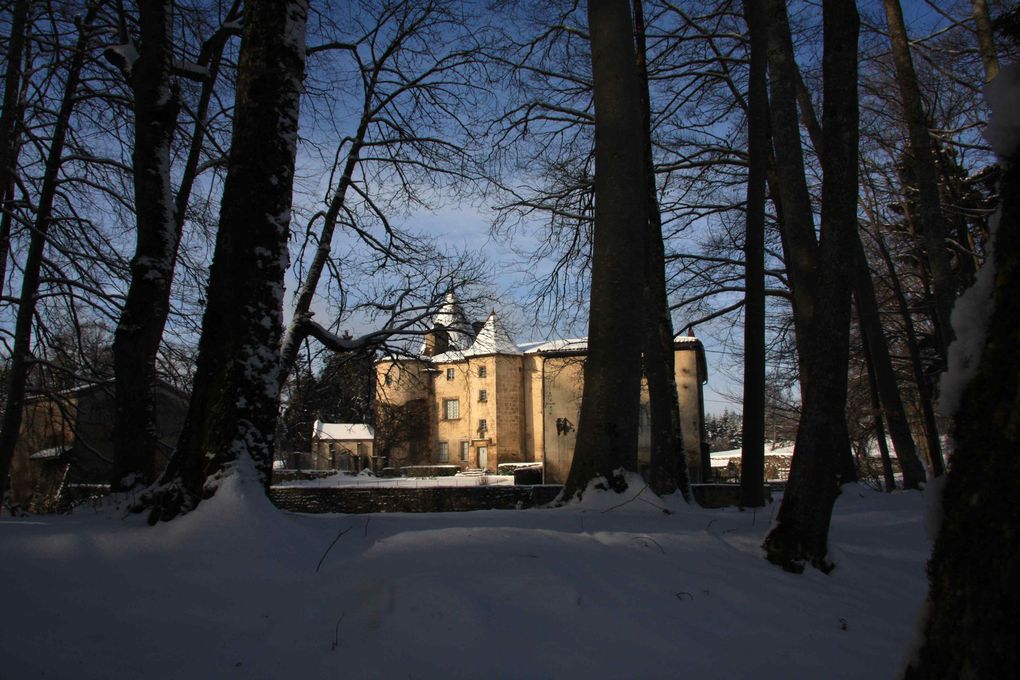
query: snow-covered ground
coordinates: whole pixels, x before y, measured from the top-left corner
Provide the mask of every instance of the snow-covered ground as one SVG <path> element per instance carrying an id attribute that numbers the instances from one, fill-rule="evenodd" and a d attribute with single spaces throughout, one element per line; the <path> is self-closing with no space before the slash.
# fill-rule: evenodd
<path id="1" fill-rule="evenodd" d="M 837 503 L 830 536 L 835 572 L 792 575 L 766 563 L 759 548 L 777 505 L 755 512 L 690 508 L 673 499 L 662 501 L 646 493 L 621 506 L 635 494 L 590 494 L 583 504 L 563 508 L 440 514 L 298 515 L 278 511 L 237 477 L 229 478 L 214 498 L 186 517 L 154 527 L 107 512 L 0 520 L 0 581 L 5 616 L 0 617 L 0 678 L 275 678 L 305 680 L 321 678 L 838 678 L 891 677 L 902 659 L 926 590 L 924 566 L 930 547 L 922 522 L 923 492 L 881 494 L 862 487 L 847 487 Z"/>

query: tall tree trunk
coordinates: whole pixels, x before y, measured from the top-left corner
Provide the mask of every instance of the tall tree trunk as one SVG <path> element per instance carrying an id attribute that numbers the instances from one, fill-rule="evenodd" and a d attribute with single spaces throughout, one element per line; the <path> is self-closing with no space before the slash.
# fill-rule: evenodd
<path id="1" fill-rule="evenodd" d="M 918 400 L 922 412 L 926 446 L 933 476 L 937 478 L 943 474 L 945 469 L 938 426 L 934 410 L 933 395 L 924 372 L 920 349 L 908 303 L 900 282 L 898 273 L 880 232 L 875 240 L 889 275 L 890 286 L 904 325 L 907 347 L 910 358 L 913 377 L 918 393 Z"/>
<path id="2" fill-rule="evenodd" d="M 97 14 L 98 4 L 91 4 L 84 18 L 78 23 L 78 35 L 68 67 L 68 72 L 47 155 L 32 233 L 22 274 L 22 285 L 9 368 L 7 393 L 2 424 L 0 428 L 0 503 L 6 494 L 9 472 L 14 450 L 20 431 L 27 375 L 31 364 L 31 340 L 41 268 L 49 231 L 53 221 L 53 205 L 56 195 L 66 138 L 77 97 L 81 71 L 88 51 L 88 44 L 91 38 L 91 24 Z"/>
<path id="3" fill-rule="evenodd" d="M 823 170 L 821 232 L 816 246 L 805 184 L 796 113 L 796 74 L 785 4 L 780 0 L 770 0 L 769 64 L 773 82 L 772 115 L 776 157 L 783 184 L 792 183 L 782 193 L 787 244 L 787 266 L 791 278 L 801 371 L 802 412 L 788 486 L 778 515 L 778 523 L 764 541 L 768 559 L 791 571 L 801 571 L 805 560 L 823 571 L 832 568 L 827 559 L 827 537 L 832 508 L 841 482 L 846 480 L 846 461 L 852 460 L 845 415 L 849 345 L 850 296 L 849 263 L 856 224 L 858 115 L 857 100 L 857 42 L 859 21 L 855 5 L 851 0 L 826 0 L 823 4 L 823 148 L 821 160 Z"/>
<path id="4" fill-rule="evenodd" d="M 164 150 L 168 153 L 177 113 L 169 110 L 177 102 L 159 99 L 160 92 L 167 92 L 173 97 L 169 64 L 162 59 L 172 59 L 170 27 L 156 24 L 169 18 L 172 8 L 154 3 L 143 4 L 141 22 L 150 22 L 147 33 L 144 24 L 139 68 L 150 73 L 152 82 L 138 74 L 127 73 L 135 91 L 135 109 L 143 108 L 135 119 L 150 121 L 137 143 L 157 143 L 155 152 L 135 149 L 135 163 L 156 170 L 139 183 L 136 167 L 136 204 L 145 207 L 138 217 L 138 243 L 132 265 L 132 279 L 114 342 L 114 364 L 117 406 L 114 429 L 114 472 L 111 488 L 129 488 L 124 479 L 148 483 L 159 476 L 156 434 L 154 385 L 157 377 L 155 363 L 170 307 L 171 285 L 192 188 L 197 177 L 205 136 L 209 106 L 219 74 L 224 46 L 233 30 L 226 25 L 239 16 L 241 3 L 237 0 L 226 14 L 225 23 L 203 46 L 197 63 L 209 73 L 202 83 L 194 115 L 195 119 L 187 158 L 181 173 L 181 181 L 170 213 L 171 225 L 160 221 L 168 204 L 164 191 L 169 192 L 169 175 L 164 186 L 159 181 Z M 157 198 L 152 201 L 139 196 L 138 189 Z M 148 37 L 151 49 L 144 44 Z"/>
<path id="5" fill-rule="evenodd" d="M 853 239 L 853 285 L 863 334 L 866 340 L 869 358 L 894 447 L 903 475 L 904 489 L 917 489 L 927 480 L 926 473 L 923 465 L 918 457 L 897 382 L 886 339 L 882 327 L 874 285 L 868 267 L 866 255 L 858 234 L 855 232 Z"/>
<path id="6" fill-rule="evenodd" d="M 138 58 L 128 71 L 134 98 L 135 138 L 132 158 L 136 217 L 136 250 L 131 262 L 131 281 L 113 342 L 115 389 L 114 463 L 111 482 L 112 490 L 127 490 L 138 484 L 150 484 L 158 473 L 154 466 L 157 459 L 158 437 L 155 424 L 156 357 L 169 309 L 170 290 L 180 237 L 170 177 L 171 147 L 179 109 L 172 79 L 172 0 L 153 0 L 139 4 L 140 45 Z"/>
<path id="7" fill-rule="evenodd" d="M 908 679 L 991 678 L 1014 674 L 1020 666 L 1020 648 L 1014 643 L 1019 635 L 1020 591 L 1017 587 L 1017 570 L 1020 563 L 1020 505 L 1015 501 L 1020 493 L 1020 358 L 1020 326 L 1015 322 L 1020 311 L 1020 153 L 1006 163 L 999 193 L 1002 199 L 1000 223 L 994 238 L 993 308 L 977 370 L 963 394 L 958 412 L 954 416 L 954 453 L 942 500 L 943 519 L 928 568 L 930 586 L 923 644 L 905 673 Z"/>
<path id="8" fill-rule="evenodd" d="M 0 115 L 0 209 L 3 213 L 0 217 L 0 295 L 6 279 L 6 268 L 12 222 L 13 200 L 19 143 L 19 128 L 22 116 L 21 94 L 22 90 L 21 68 L 27 35 L 29 0 L 15 0 L 11 17 L 11 32 L 8 44 L 2 108 Z"/>
<path id="9" fill-rule="evenodd" d="M 745 507 L 764 506 L 765 386 L 765 274 L 764 270 L 766 179 L 768 158 L 769 110 L 766 78 L 767 62 L 768 19 L 763 2 L 756 0 L 743 0 L 743 11 L 750 35 L 750 67 L 748 101 L 748 129 L 749 163 L 747 193 L 745 241 L 744 361 L 743 382 L 741 474 L 741 505 Z"/>
<path id="10" fill-rule="evenodd" d="M 195 383 L 184 427 L 176 450 L 153 498 L 150 521 L 167 520 L 194 507 L 202 498 L 214 494 L 219 479 L 228 474 L 243 474 L 248 461 L 253 461 L 258 483 L 268 487 L 273 456 L 279 391 L 279 348 L 282 332 L 282 307 L 298 124 L 298 106 L 304 67 L 307 0 L 252 0 L 246 4 L 238 68 L 234 128 L 197 362 Z"/>
<path id="11" fill-rule="evenodd" d="M 938 173 L 927 116 L 924 111 L 916 74 L 909 50 L 909 44 L 899 0 L 883 0 L 903 112 L 908 129 L 911 155 L 918 188 L 918 216 L 927 259 L 931 273 L 936 325 L 943 357 L 953 338 L 950 314 L 956 295 L 956 281 L 950 265 L 946 244 L 946 222 L 939 196 Z"/>
<path id="12" fill-rule="evenodd" d="M 685 498 L 689 498 L 689 465 L 684 451 L 675 373 L 674 332 L 666 291 L 665 276 L 665 257 L 660 214 L 657 197 L 651 129 L 651 113 L 646 54 L 645 26 L 641 0 L 633 0 L 636 44 L 637 74 L 641 96 L 642 129 L 645 149 L 645 172 L 648 207 L 643 303 L 647 312 L 643 315 L 642 346 L 644 373 L 648 384 L 650 415 L 650 452 L 649 485 L 658 494 L 670 494 L 679 489 Z"/>
<path id="13" fill-rule="evenodd" d="M 978 42 L 978 47 L 985 73 L 985 82 L 989 82 L 998 74 L 999 68 L 995 45 L 994 36 L 988 8 L 987 0 L 972 0 L 973 14 Z"/>
<path id="14" fill-rule="evenodd" d="M 616 474 L 619 469 L 636 470 L 641 362 L 641 303 L 645 249 L 643 241 L 648 222 L 645 171 L 645 150 L 641 130 L 640 90 L 635 73 L 635 55 L 631 14 L 627 0 L 591 0 L 588 5 L 594 88 L 595 119 L 595 221 L 593 233 L 591 294 L 587 361 L 584 368 L 584 387 L 574 456 L 564 493 L 567 497 L 584 490 L 588 482 L 601 475 L 617 491 L 626 487 L 625 481 Z"/>
<path id="15" fill-rule="evenodd" d="M 860 326 L 861 344 L 861 350 L 865 363 L 868 377 L 869 393 L 872 407 L 874 427 L 876 442 L 879 448 L 882 465 L 885 491 L 891 492 L 896 489 L 895 478 L 887 442 L 877 381 L 875 373 L 874 364 L 869 346 L 868 335 L 862 322 Z M 858 302 L 858 315 L 860 319 L 860 308 Z"/>

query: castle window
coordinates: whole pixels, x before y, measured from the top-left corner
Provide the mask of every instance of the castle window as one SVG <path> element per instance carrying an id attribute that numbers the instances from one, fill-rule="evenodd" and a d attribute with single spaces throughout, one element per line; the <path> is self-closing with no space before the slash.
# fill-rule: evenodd
<path id="1" fill-rule="evenodd" d="M 459 399 L 445 399 L 443 403 L 444 418 L 448 420 L 460 419 L 459 403 Z"/>
<path id="2" fill-rule="evenodd" d="M 392 375 L 390 373 L 386 373 L 384 380 L 385 385 L 391 385 L 393 381 Z"/>
<path id="3" fill-rule="evenodd" d="M 481 389 L 483 390 L 479 390 L 479 394 L 478 399 L 479 402 L 487 402 L 487 390 Z"/>
<path id="4" fill-rule="evenodd" d="M 455 369 L 451 367 L 446 369 L 446 378 L 449 382 L 450 381 L 454 380 L 455 376 Z"/>
<path id="5" fill-rule="evenodd" d="M 487 420 L 485 419 L 480 419 L 479 422 L 478 428 L 479 432 L 483 432 L 487 431 Z"/>
<path id="6" fill-rule="evenodd" d="M 439 458 L 439 463 L 445 463 L 449 461 L 449 448 L 447 442 L 439 442 L 438 446 L 439 446 L 438 452 Z"/>
<path id="7" fill-rule="evenodd" d="M 460 441 L 460 462 L 467 462 L 469 458 L 470 445 L 470 441 Z"/>
<path id="8" fill-rule="evenodd" d="M 485 365 L 480 365 L 478 368 L 478 377 L 481 378 L 486 378 L 487 374 L 486 367 Z"/>

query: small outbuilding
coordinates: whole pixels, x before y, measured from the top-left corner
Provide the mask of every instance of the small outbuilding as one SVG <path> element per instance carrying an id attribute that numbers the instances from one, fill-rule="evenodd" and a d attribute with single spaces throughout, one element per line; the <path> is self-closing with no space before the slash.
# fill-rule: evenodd
<path id="1" fill-rule="evenodd" d="M 339 470 L 356 473 L 367 468 L 374 470 L 377 466 L 374 460 L 374 429 L 370 424 L 327 423 L 317 419 L 313 424 L 312 441 L 312 469 L 323 470 Z"/>
<path id="2" fill-rule="evenodd" d="M 106 381 L 52 393 L 32 396 L 25 400 L 21 429 L 10 467 L 10 505 L 32 512 L 50 512 L 64 509 L 83 499 L 108 493 L 113 471 L 113 452 L 112 433 L 115 409 L 113 381 Z M 162 381 L 155 387 L 155 415 L 160 458 L 155 462 L 155 470 L 161 470 L 169 459 L 182 427 L 187 408 L 187 395 Z"/>

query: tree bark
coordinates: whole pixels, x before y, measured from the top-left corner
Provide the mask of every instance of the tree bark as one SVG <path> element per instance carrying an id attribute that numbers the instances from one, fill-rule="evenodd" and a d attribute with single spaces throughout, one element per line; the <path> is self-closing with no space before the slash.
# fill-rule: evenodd
<path id="1" fill-rule="evenodd" d="M 22 275 L 22 286 L 14 334 L 8 377 L 8 385 L 2 425 L 0 429 L 0 502 L 5 498 L 11 462 L 20 431 L 27 376 L 31 363 L 31 340 L 41 269 L 49 231 L 53 221 L 53 204 L 57 192 L 63 152 L 72 114 L 76 103 L 81 71 L 88 51 L 88 44 L 91 38 L 91 24 L 98 12 L 98 4 L 89 5 L 85 17 L 78 22 L 78 35 L 68 67 L 68 72 L 47 155 L 32 233 Z"/>
<path id="2" fill-rule="evenodd" d="M 769 110 L 766 78 L 767 62 L 768 19 L 764 4 L 757 0 L 743 0 L 743 11 L 750 35 L 750 53 L 748 105 L 748 138 L 749 168 L 748 172 L 745 240 L 744 362 L 743 381 L 741 475 L 741 507 L 759 507 L 764 505 L 765 387 L 766 366 L 765 357 L 765 273 L 764 269 L 766 180 L 768 158 Z"/>
<path id="3" fill-rule="evenodd" d="M 666 291 L 665 272 L 665 251 L 657 195 L 651 129 L 651 113 L 647 66 L 644 18 L 641 0 L 633 0 L 638 80 L 640 90 L 648 216 L 645 240 L 647 251 L 645 260 L 643 301 L 646 311 L 642 325 L 642 348 L 644 372 L 648 386 L 650 415 L 650 464 L 648 474 L 649 485 L 657 494 L 664 495 L 680 490 L 684 498 L 689 498 L 689 465 L 684 451 L 675 373 L 674 332 Z"/>
<path id="4" fill-rule="evenodd" d="M 1017 387 L 1020 382 L 1020 326 L 1015 322 L 1020 310 L 1020 172 L 1019 157 L 1013 157 L 1004 170 L 999 194 L 1002 198 L 1001 218 L 994 242 L 993 308 L 976 374 L 966 388 L 954 419 L 955 450 L 942 499 L 943 519 L 928 568 L 930 586 L 923 644 L 904 675 L 909 679 L 992 678 L 1010 674 L 1020 667 L 1020 648 L 1014 643 L 1020 633 L 1020 592 L 1017 588 L 1017 569 L 1020 564 L 1020 541 L 1016 530 L 1020 523 L 1020 455 L 1020 394 Z"/>
<path id="5" fill-rule="evenodd" d="M 128 72 L 134 96 L 135 138 L 132 157 L 136 216 L 136 250 L 131 262 L 131 281 L 113 342 L 115 389 L 114 463 L 110 488 L 120 491 L 151 483 L 158 473 L 156 469 L 158 438 L 155 421 L 156 358 L 169 308 L 170 290 L 180 235 L 170 177 L 171 147 L 179 109 L 172 79 L 172 20 L 173 4 L 171 0 L 153 0 L 139 4 L 140 45 L 138 58 Z"/>
<path id="6" fill-rule="evenodd" d="M 909 50 L 909 44 L 899 0 L 883 0 L 890 37 L 890 41 L 902 107 L 908 130 L 911 155 L 918 188 L 918 216 L 927 259 L 931 273 L 936 326 L 943 357 L 953 338 L 950 315 L 957 288 L 946 247 L 946 222 L 941 205 L 938 184 L 938 174 L 927 115 L 924 111 L 916 74 Z"/>
<path id="7" fill-rule="evenodd" d="M 635 74 L 635 53 L 630 9 L 626 0 L 590 0 L 588 7 L 594 85 L 595 123 L 595 221 L 593 233 L 591 294 L 587 359 L 584 368 L 584 386 L 574 458 L 564 492 L 566 498 L 584 490 L 588 482 L 602 475 L 611 487 L 620 491 L 627 483 L 616 473 L 620 469 L 636 471 L 641 361 L 641 299 L 647 225 L 647 186 L 645 180 L 645 151 L 641 131 L 640 91 Z"/>
<path id="8" fill-rule="evenodd" d="M 238 68 L 235 121 L 198 356 L 195 383 L 184 427 L 176 450 L 153 497 L 146 501 L 151 505 L 150 522 L 169 519 L 194 507 L 202 498 L 213 495 L 220 478 L 229 474 L 247 474 L 248 461 L 253 462 L 258 484 L 269 486 L 278 408 L 283 289 L 288 257 L 287 249 L 298 124 L 298 110 L 305 55 L 304 34 L 308 8 L 307 0 L 252 0 L 246 4 Z"/>
<path id="9" fill-rule="evenodd" d="M 770 0 L 769 66 L 772 79 L 772 117 L 777 165 L 780 170 L 788 269 L 792 286 L 801 374 L 802 413 L 789 480 L 775 527 L 769 534 L 764 545 L 769 560 L 791 571 L 802 571 L 805 561 L 826 572 L 832 565 L 826 560 L 829 522 L 840 482 L 847 481 L 847 461 L 852 461 L 845 415 L 849 345 L 850 296 L 849 263 L 856 226 L 858 117 L 857 96 L 857 43 L 859 20 L 854 2 L 847 0 L 826 0 L 823 4 L 823 73 L 824 83 L 821 232 L 816 245 L 805 181 L 796 112 L 796 71 L 785 6 L 782 0 Z"/>

